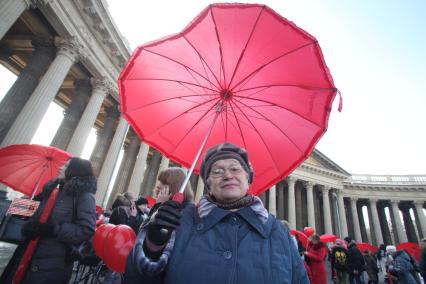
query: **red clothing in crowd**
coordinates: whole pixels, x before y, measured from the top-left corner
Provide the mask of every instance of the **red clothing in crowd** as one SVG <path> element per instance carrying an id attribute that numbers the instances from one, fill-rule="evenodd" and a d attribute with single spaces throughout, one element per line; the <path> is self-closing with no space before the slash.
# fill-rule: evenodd
<path id="1" fill-rule="evenodd" d="M 308 263 L 312 276 L 311 280 L 312 284 L 327 284 L 327 277 L 325 263 L 325 258 L 328 252 L 328 250 L 324 243 L 321 242 L 316 244 L 309 243 L 306 254 L 308 258 Z"/>

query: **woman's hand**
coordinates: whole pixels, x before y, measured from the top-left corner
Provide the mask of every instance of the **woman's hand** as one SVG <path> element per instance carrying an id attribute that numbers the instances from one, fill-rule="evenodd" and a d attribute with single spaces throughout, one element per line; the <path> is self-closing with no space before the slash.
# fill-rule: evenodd
<path id="1" fill-rule="evenodd" d="M 158 194 L 157 199 L 156 201 L 162 203 L 166 202 L 166 201 L 170 200 L 171 193 L 170 195 L 169 190 L 169 189 L 168 185 L 166 185 L 161 189 L 160 190 Z"/>
<path id="2" fill-rule="evenodd" d="M 181 205 L 175 201 L 169 200 L 162 204 L 159 208 L 157 212 L 154 216 L 150 221 L 148 225 L 148 232 L 147 234 L 148 240 L 156 245 L 163 245 L 167 243 L 170 238 L 172 232 L 178 228 L 180 224 L 181 212 Z M 161 229 L 167 229 L 165 231 Z"/>

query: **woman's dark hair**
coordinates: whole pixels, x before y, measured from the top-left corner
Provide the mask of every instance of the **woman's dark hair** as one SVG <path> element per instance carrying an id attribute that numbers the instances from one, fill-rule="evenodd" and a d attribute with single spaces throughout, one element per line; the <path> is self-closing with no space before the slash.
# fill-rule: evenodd
<path id="1" fill-rule="evenodd" d="M 313 241 L 321 242 L 320 237 L 318 234 L 312 234 L 314 235 L 310 236 L 310 239 Z"/>
<path id="2" fill-rule="evenodd" d="M 76 157 L 74 157 L 70 159 L 68 166 L 65 171 L 65 180 L 69 180 L 73 177 L 84 177 L 93 176 L 93 171 L 91 163 L 89 160 L 84 159 Z"/>

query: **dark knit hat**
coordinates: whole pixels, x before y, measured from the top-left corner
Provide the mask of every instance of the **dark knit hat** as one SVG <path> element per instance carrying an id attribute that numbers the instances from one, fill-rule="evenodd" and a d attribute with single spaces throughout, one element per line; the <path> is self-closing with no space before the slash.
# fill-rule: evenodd
<path id="1" fill-rule="evenodd" d="M 351 243 L 353 239 L 350 237 L 348 236 L 343 239 L 348 243 Z"/>
<path id="2" fill-rule="evenodd" d="M 254 173 L 249 160 L 247 151 L 243 148 L 241 148 L 233 144 L 229 143 L 223 143 L 225 144 L 220 144 L 213 147 L 208 150 L 205 155 L 202 163 L 200 169 L 200 174 L 205 184 L 207 184 L 206 181 L 210 173 L 212 165 L 218 160 L 229 159 L 234 159 L 238 160 L 241 165 L 244 169 L 249 175 L 248 181 L 250 185 L 253 180 Z"/>
<path id="3" fill-rule="evenodd" d="M 137 206 L 146 204 L 146 205 L 148 204 L 148 200 L 147 199 L 143 197 L 139 197 L 135 202 L 135 203 Z"/>

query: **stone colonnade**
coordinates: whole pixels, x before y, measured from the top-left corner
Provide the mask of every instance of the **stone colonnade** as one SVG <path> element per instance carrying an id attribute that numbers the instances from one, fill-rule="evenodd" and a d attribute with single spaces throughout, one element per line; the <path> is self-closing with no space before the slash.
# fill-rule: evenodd
<path id="1" fill-rule="evenodd" d="M 340 237 L 350 236 L 359 242 L 369 242 L 375 245 L 400 243 L 409 241 L 416 243 L 426 236 L 426 219 L 424 211 L 424 199 L 412 201 L 408 196 L 404 199 L 389 198 L 384 199 L 365 197 L 356 197 L 348 195 L 342 188 L 334 188 L 330 186 L 302 180 L 290 176 L 278 186 L 274 186 L 264 193 L 261 197 L 270 213 L 276 216 L 280 219 L 287 220 L 291 229 L 303 230 L 304 226 L 314 227 L 319 234 L 334 234 Z M 284 199 L 276 198 L 282 193 L 276 192 L 278 187 L 283 191 Z M 364 211 L 368 212 L 368 221 L 364 215 Z M 414 215 L 415 222 L 411 216 Z"/>

